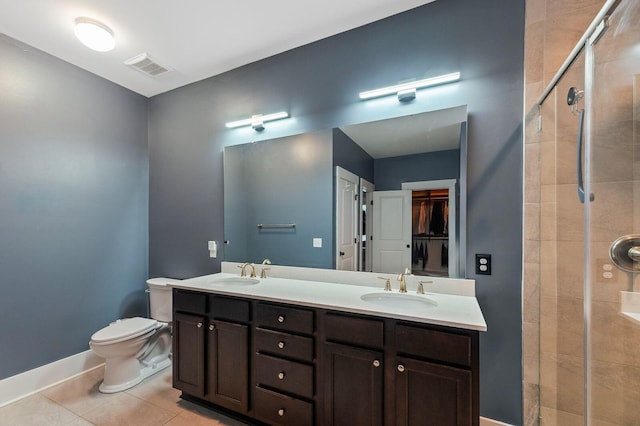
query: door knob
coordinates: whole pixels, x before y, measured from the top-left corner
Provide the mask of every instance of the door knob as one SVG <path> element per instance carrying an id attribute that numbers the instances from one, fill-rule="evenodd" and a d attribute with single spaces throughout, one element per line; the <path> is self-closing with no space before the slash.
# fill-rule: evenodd
<path id="1" fill-rule="evenodd" d="M 346 254 L 344 252 L 340 251 L 339 254 L 340 256 L 344 256 Z"/>

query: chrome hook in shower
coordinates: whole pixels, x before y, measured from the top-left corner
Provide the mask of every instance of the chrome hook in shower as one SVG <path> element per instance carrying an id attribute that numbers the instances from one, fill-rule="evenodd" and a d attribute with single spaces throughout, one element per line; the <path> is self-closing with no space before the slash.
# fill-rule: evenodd
<path id="1" fill-rule="evenodd" d="M 624 271 L 629 272 L 640 272 L 640 234 L 629 234 L 616 239 L 612 244 L 609 251 L 610 257 L 615 266 Z"/>

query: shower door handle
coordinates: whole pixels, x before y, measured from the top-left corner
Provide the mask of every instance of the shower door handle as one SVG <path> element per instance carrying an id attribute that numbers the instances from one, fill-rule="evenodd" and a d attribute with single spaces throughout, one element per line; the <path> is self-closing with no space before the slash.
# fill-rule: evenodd
<path id="1" fill-rule="evenodd" d="M 584 108 L 579 113 L 578 135 L 577 138 L 577 161 L 576 165 L 577 171 L 577 176 L 578 196 L 581 203 L 585 203 L 585 195 L 583 179 L 583 163 L 582 159 L 583 143 L 583 135 L 584 113 Z M 589 201 L 594 201 L 594 194 L 590 192 L 589 197 Z"/>

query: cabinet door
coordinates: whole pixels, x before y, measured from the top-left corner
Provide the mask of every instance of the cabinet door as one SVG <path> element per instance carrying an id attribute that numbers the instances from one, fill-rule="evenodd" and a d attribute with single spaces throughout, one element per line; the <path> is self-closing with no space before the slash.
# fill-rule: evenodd
<path id="1" fill-rule="evenodd" d="M 211 320 L 208 325 L 208 386 L 206 399 L 219 405 L 244 414 L 248 412 L 249 378 L 249 329 L 247 325 L 238 324 L 217 320 Z"/>
<path id="2" fill-rule="evenodd" d="M 478 424 L 478 419 L 472 419 L 472 375 L 470 371 L 406 358 L 398 357 L 396 367 L 396 417 L 398 426 L 430 426 L 469 426 Z"/>
<path id="3" fill-rule="evenodd" d="M 189 394 L 200 397 L 204 397 L 204 371 L 205 347 L 204 342 L 205 336 L 204 317 L 202 316 L 179 313 L 174 313 L 173 322 L 173 386 Z"/>
<path id="4" fill-rule="evenodd" d="M 325 407 L 325 421 L 327 425 L 363 426 L 382 425 L 383 421 L 383 379 L 384 375 L 382 361 L 383 357 L 381 352 L 356 348 L 330 343 L 325 343 L 324 348 L 325 353 L 323 366 Z"/>

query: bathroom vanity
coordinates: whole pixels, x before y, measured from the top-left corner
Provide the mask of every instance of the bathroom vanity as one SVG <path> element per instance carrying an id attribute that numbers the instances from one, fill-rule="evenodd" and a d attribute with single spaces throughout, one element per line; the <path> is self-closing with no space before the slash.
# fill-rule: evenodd
<path id="1" fill-rule="evenodd" d="M 479 425 L 478 333 L 487 329 L 475 297 L 432 293 L 424 295 L 389 293 L 374 287 L 280 278 L 254 279 L 227 274 L 215 274 L 173 284 L 173 386 L 183 391 L 183 397 L 231 411 L 250 421 L 254 420 L 273 425 L 407 425 L 416 423 L 428 425 Z"/>

